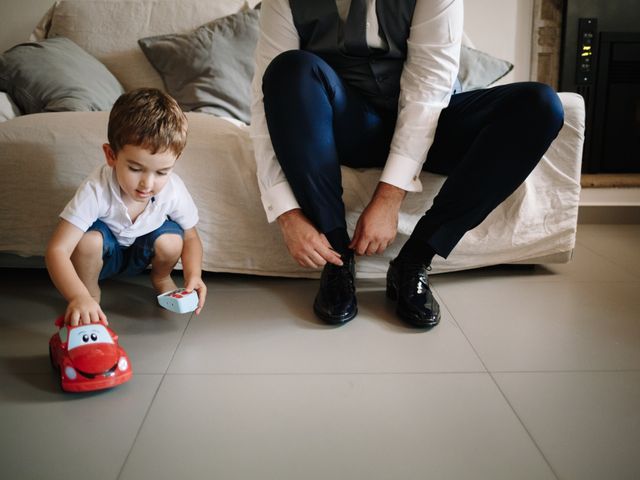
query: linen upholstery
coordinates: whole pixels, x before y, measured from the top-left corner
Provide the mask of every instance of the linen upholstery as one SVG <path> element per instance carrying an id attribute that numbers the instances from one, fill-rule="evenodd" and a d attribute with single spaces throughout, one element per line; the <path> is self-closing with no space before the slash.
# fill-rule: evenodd
<path id="1" fill-rule="evenodd" d="M 204 246 L 203 269 L 210 271 L 301 277 L 317 277 L 319 272 L 300 267 L 290 257 L 276 223 L 268 224 L 260 201 L 249 127 L 237 121 L 189 111 L 189 138 L 186 149 L 176 164 L 176 171 L 185 182 L 199 210 L 200 220 L 198 228 Z M 25 256 L 42 255 L 58 215 L 77 187 L 94 166 L 104 161 L 100 145 L 105 141 L 108 112 L 65 112 L 24 116 L 0 124 L 0 162 L 6 172 L 0 194 L 0 252 L 10 252 Z M 574 246 L 579 195 L 580 161 L 584 128 L 584 106 L 581 96 L 571 93 L 560 93 L 565 110 L 565 124 L 558 137 L 528 179 L 480 225 L 466 234 L 445 263 L 437 256 L 432 264 L 434 273 L 458 270 L 502 263 L 552 261 L 567 261 Z M 407 196 L 400 213 L 398 238 L 382 256 L 360 257 L 356 265 L 360 277 L 381 277 L 385 275 L 389 260 L 394 257 L 444 181 L 444 177 L 424 172 L 420 175 L 425 190 Z M 377 169 L 357 170 L 342 166 L 344 193 L 348 227 L 351 233 L 377 184 L 381 172 Z M 44 179 L 40 188 L 24 189 L 35 178 Z M 54 143 L 50 125 L 56 125 Z"/>
<path id="2" fill-rule="evenodd" d="M 277 224 L 267 224 L 259 196 L 249 127 L 236 120 L 189 111 L 189 136 L 186 150 L 177 163 L 176 170 L 187 185 L 198 207 L 201 219 L 198 229 L 204 245 L 203 269 L 211 271 L 318 278 L 319 272 L 299 267 L 288 255 Z M 0 185 L 0 262 L 14 266 L 43 266 L 42 255 L 59 213 L 92 168 L 105 160 L 100 147 L 106 140 L 107 112 L 63 112 L 19 116 L 0 123 L 0 165 L 4 173 Z M 479 226 L 466 234 L 445 263 L 435 257 L 433 273 L 466 269 L 499 263 L 545 263 L 569 261 L 574 246 L 580 184 L 580 161 L 584 136 L 584 102 L 578 94 L 560 93 L 565 112 L 565 124 L 558 137 L 526 182 Z M 162 81 L 137 45 L 138 38 L 180 32 L 171 25 L 177 21 L 185 33 L 213 20 L 239 11 L 243 6 L 239 0 L 61 0 L 67 3 L 65 23 L 69 31 L 79 32 L 75 41 L 89 53 L 101 52 L 99 58 L 107 58 L 123 70 L 116 76 L 126 88 L 149 86 L 149 78 L 154 78 L 161 87 Z M 444 180 L 439 176 L 422 173 L 423 192 L 408 195 L 400 213 L 398 238 L 383 256 L 361 258 L 356 266 L 360 277 L 384 277 L 390 259 L 394 256 Z M 344 189 L 348 227 L 352 231 L 380 176 L 378 169 L 355 170 L 343 167 Z M 47 35 L 52 18 L 44 18 L 35 34 Z M 140 27 L 127 18 L 139 18 L 141 8 L 151 16 Z M 181 6 L 181 18 L 171 18 L 176 10 L 164 5 L 167 1 Z M 111 11 L 120 22 L 116 23 L 108 15 Z"/>

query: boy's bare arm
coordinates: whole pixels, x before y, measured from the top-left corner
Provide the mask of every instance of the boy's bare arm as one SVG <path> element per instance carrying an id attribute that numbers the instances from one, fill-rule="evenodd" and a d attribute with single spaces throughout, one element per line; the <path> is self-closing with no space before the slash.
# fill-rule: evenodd
<path id="1" fill-rule="evenodd" d="M 50 276 L 55 286 L 69 303 L 65 316 L 65 322 L 74 325 L 81 323 L 95 323 L 99 321 L 106 322 L 106 317 L 98 304 L 79 277 L 71 261 L 71 256 L 76 247 L 84 234 L 83 231 L 65 220 L 61 219 L 48 243 L 45 255 L 45 261 Z"/>
<path id="2" fill-rule="evenodd" d="M 200 238 L 195 227 L 184 231 L 183 249 L 181 258 L 182 262 L 185 287 L 188 291 L 195 290 L 198 294 L 198 307 L 194 313 L 199 314 L 203 307 L 206 299 L 207 288 L 201 278 L 202 272 L 201 268 L 202 264 L 203 248 Z"/>

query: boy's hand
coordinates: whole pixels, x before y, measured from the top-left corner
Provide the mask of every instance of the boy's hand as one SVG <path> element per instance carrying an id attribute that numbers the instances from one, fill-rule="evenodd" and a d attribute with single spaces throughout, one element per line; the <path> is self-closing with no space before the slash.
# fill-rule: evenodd
<path id="1" fill-rule="evenodd" d="M 195 312 L 198 316 L 205 303 L 207 291 L 207 287 L 206 286 L 200 277 L 196 277 L 190 279 L 185 282 L 185 288 L 187 292 L 191 292 L 195 290 L 198 296 L 198 306 Z"/>
<path id="2" fill-rule="evenodd" d="M 94 298 L 89 295 L 83 295 L 72 299 L 69 303 L 65 315 L 65 323 L 74 326 L 81 324 L 101 323 L 108 324 L 106 316 L 99 305 Z"/>

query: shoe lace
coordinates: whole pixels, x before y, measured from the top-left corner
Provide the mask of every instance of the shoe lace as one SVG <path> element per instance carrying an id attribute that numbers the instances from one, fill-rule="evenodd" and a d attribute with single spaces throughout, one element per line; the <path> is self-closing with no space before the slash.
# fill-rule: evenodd
<path id="1" fill-rule="evenodd" d="M 345 284 L 351 293 L 355 290 L 354 278 L 349 268 L 345 265 L 343 266 L 331 266 L 330 274 L 327 278 L 327 288 L 333 293 L 338 293 L 344 291 Z"/>

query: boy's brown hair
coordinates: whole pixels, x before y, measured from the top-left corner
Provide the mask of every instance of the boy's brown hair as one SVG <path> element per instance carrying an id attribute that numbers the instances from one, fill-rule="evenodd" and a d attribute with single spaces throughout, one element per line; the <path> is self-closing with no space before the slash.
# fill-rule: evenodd
<path id="1" fill-rule="evenodd" d="M 118 98 L 113 106 L 109 117 L 108 130 L 108 140 L 112 149 L 116 154 L 126 145 L 138 146 L 148 150 L 153 154 L 160 152 L 170 151 L 178 157 L 186 145 L 188 121 L 177 102 L 170 96 L 155 88 L 142 88 L 123 94 Z"/>

